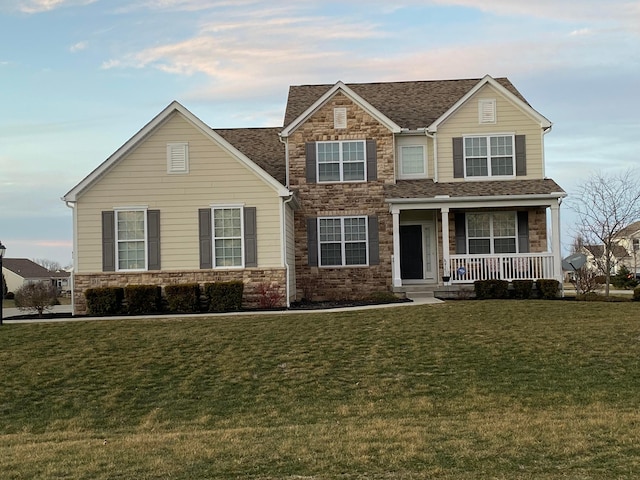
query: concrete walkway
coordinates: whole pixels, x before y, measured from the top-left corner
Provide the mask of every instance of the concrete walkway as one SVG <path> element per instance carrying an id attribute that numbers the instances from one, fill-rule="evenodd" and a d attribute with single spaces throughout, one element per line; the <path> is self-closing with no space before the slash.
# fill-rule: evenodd
<path id="1" fill-rule="evenodd" d="M 177 314 L 123 316 L 95 317 L 85 317 L 87 316 L 74 317 L 71 313 L 71 305 L 60 305 L 53 307 L 53 313 L 69 313 L 68 317 L 61 318 L 25 319 L 12 319 L 11 317 L 22 315 L 26 313 L 21 311 L 16 308 L 7 308 L 3 309 L 4 324 L 33 323 L 51 323 L 67 321 L 96 321 L 119 320 L 160 319 L 168 319 L 173 317 L 186 318 L 199 318 L 213 316 L 239 316 L 262 315 L 295 314 L 343 312 L 389 308 L 399 308 L 430 304 L 440 304 L 444 301 L 434 298 L 421 298 L 416 299 L 411 302 L 405 302 L 376 305 L 371 305 L 322 309 L 298 309 L 267 311 L 252 311 L 217 313 Z"/>

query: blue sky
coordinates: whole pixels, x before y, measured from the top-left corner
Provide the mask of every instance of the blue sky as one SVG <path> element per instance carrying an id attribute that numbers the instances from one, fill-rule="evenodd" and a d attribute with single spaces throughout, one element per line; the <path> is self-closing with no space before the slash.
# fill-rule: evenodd
<path id="1" fill-rule="evenodd" d="M 0 239 L 7 247 L 7 257 L 46 258 L 65 265 L 71 263 L 72 237 L 71 210 L 59 199 L 175 98 L 212 127 L 281 126 L 288 88 L 290 84 L 394 81 L 507 76 L 535 108 L 554 123 L 553 131 L 545 137 L 547 174 L 570 192 L 593 171 L 615 171 L 637 166 L 640 149 L 640 1 L 617 0 L 421 0 L 281 1 L 225 0 L 0 0 Z M 563 244 L 570 244 L 572 213 L 563 208 Z"/>

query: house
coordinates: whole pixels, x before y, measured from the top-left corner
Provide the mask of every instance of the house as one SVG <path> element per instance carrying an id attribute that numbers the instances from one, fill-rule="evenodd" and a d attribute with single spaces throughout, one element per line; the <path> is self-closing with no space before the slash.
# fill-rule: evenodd
<path id="1" fill-rule="evenodd" d="M 640 221 L 637 221 L 620 230 L 615 237 L 614 240 L 618 246 L 626 251 L 626 255 L 622 260 L 621 264 L 625 265 L 631 273 L 635 274 L 636 278 L 640 279 Z"/>
<path id="2" fill-rule="evenodd" d="M 282 128 L 212 129 L 177 102 L 172 103 L 62 198 L 73 209 L 75 313 L 85 312 L 84 291 L 89 287 L 243 280 L 247 305 L 255 303 L 259 285 L 267 284 L 282 289 L 283 304 L 302 299 L 362 297 L 378 291 L 393 291 L 399 294 L 446 285 L 452 288 L 485 278 L 519 279 L 562 278 L 559 209 L 565 191 L 545 175 L 544 138 L 552 123 L 531 107 L 508 79 L 487 76 L 483 79 L 291 86 Z"/>
<path id="3" fill-rule="evenodd" d="M 607 267 L 605 250 L 605 246 L 601 244 L 596 244 L 592 245 L 583 245 L 582 252 L 587 256 L 587 261 L 586 265 L 589 269 L 598 271 L 603 275 L 606 271 Z M 611 275 L 615 275 L 617 273 L 619 266 L 628 262 L 629 255 L 626 249 L 622 246 L 614 242 L 611 249 L 610 256 Z"/>
<path id="4" fill-rule="evenodd" d="M 62 293 L 69 290 L 69 272 L 62 271 L 58 272 L 53 272 L 28 259 L 22 258 L 4 258 L 2 272 L 5 279 L 8 292 L 14 292 L 24 285 L 39 282 L 43 282 L 50 283 Z"/>

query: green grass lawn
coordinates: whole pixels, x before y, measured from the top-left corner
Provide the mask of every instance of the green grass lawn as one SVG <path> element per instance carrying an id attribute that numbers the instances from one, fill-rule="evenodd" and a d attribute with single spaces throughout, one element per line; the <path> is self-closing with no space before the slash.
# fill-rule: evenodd
<path id="1" fill-rule="evenodd" d="M 379 479 L 640 479 L 640 303 L 595 303 L 560 301 L 456 301 L 443 304 L 348 312 L 253 316 L 4 325 L 0 332 L 0 466 L 1 479 L 198 479 L 202 478 Z"/>

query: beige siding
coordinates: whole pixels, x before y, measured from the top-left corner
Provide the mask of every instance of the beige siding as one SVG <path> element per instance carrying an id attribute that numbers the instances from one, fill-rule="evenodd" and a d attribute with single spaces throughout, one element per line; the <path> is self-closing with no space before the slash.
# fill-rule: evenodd
<path id="1" fill-rule="evenodd" d="M 78 241 L 77 250 L 77 271 L 81 273 L 101 271 L 102 248 L 101 243 L 101 211 L 126 206 L 142 206 L 160 210 L 161 238 L 161 258 L 163 270 L 197 269 L 199 265 L 198 210 L 214 204 L 242 204 L 248 207 L 257 206 L 258 263 L 260 267 L 282 266 L 280 240 L 280 200 L 275 190 L 176 112 L 171 117 L 92 186 L 80 196 L 77 206 Z M 189 142 L 189 174 L 167 174 L 166 145 L 173 142 Z"/>
<path id="2" fill-rule="evenodd" d="M 541 126 L 533 118 L 495 90 L 491 85 L 485 85 L 450 117 L 449 119 L 439 126 L 437 135 L 438 149 L 438 178 L 439 182 L 462 181 L 464 179 L 453 179 L 453 163 L 452 138 L 468 135 L 506 133 L 526 136 L 527 175 L 517 177 L 517 179 L 539 179 L 544 177 L 543 158 L 543 143 Z M 496 99 L 496 124 L 480 124 L 478 117 L 478 103 L 479 99 Z"/>
<path id="3" fill-rule="evenodd" d="M 8 292 L 14 292 L 19 288 L 23 286 L 24 282 L 24 278 L 15 273 L 14 272 L 3 267 L 2 270 L 6 284 L 5 284 Z"/>

